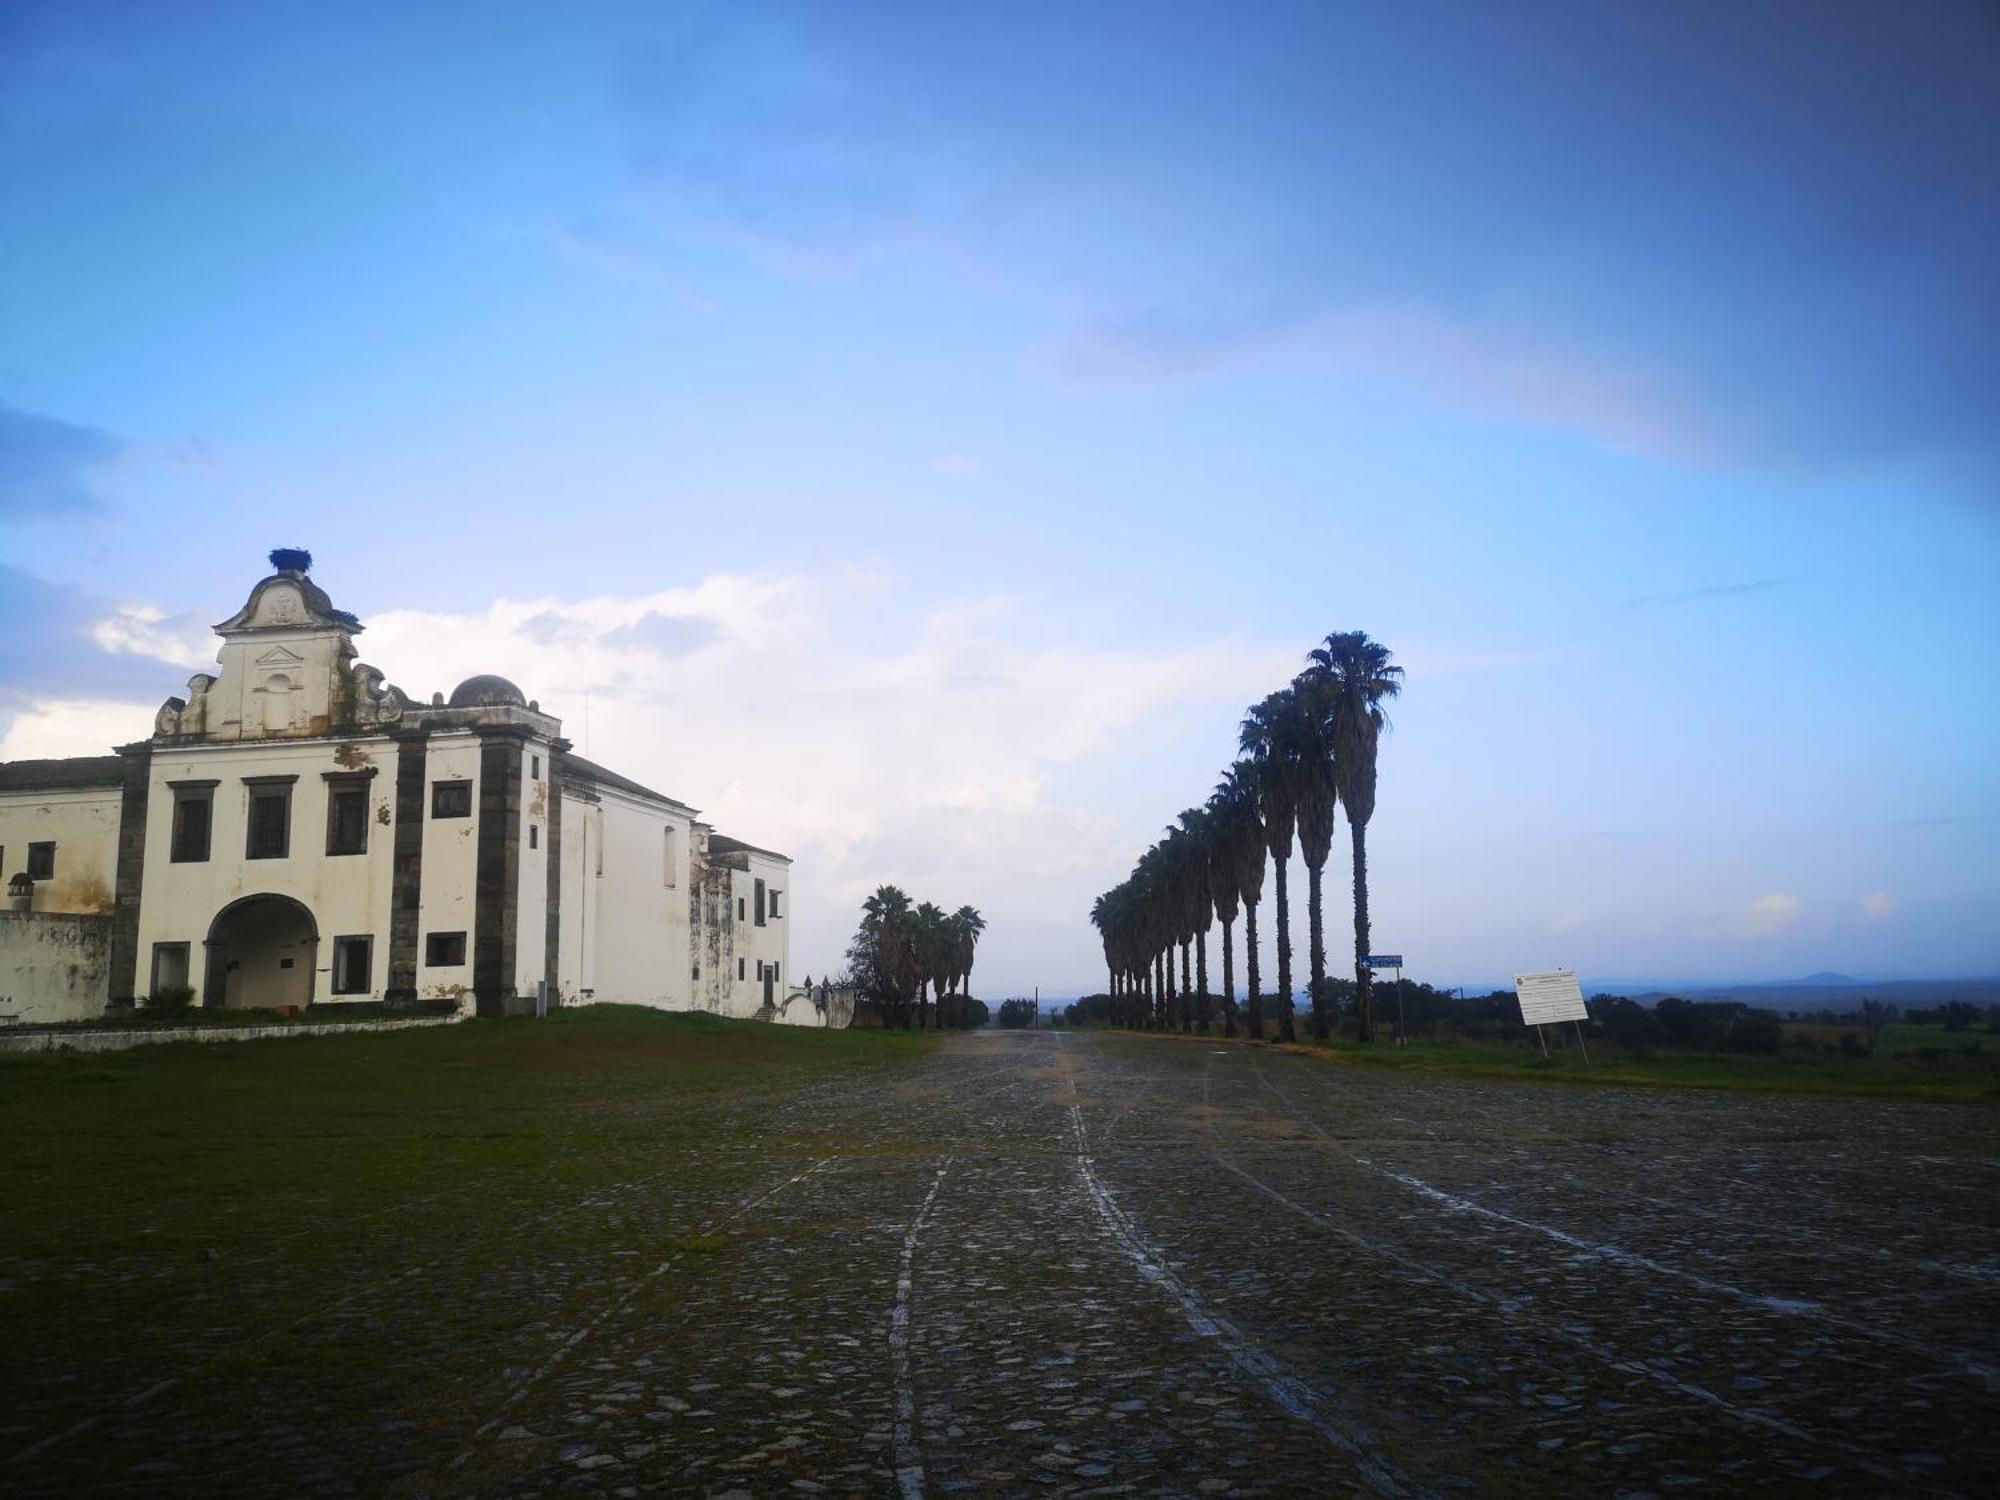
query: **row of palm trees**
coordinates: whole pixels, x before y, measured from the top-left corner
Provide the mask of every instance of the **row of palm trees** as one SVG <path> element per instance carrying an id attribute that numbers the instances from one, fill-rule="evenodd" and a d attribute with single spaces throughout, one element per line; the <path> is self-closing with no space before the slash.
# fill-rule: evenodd
<path id="1" fill-rule="evenodd" d="M 850 975 L 862 997 L 881 1005 L 887 1025 L 909 1028 L 913 1003 L 917 1030 L 957 1022 L 943 1013 L 950 998 L 969 996 L 969 979 L 985 922 L 978 910 L 966 904 L 950 914 L 929 901 L 913 905 L 909 896 L 895 885 L 882 885 L 864 901 L 862 921 L 849 950 Z"/>
<path id="2" fill-rule="evenodd" d="M 1237 1010 L 1232 931 L 1241 909 L 1248 984 L 1242 1022 L 1249 1037 L 1260 1038 L 1264 1030 L 1257 924 L 1268 856 L 1275 874 L 1277 1035 L 1283 1041 L 1295 1040 L 1288 872 L 1295 836 L 1308 873 L 1308 935 L 1312 1031 L 1321 1040 L 1331 1032 L 1321 881 L 1341 808 L 1346 810 L 1353 860 L 1356 1021 L 1361 1041 L 1374 1038 L 1365 832 L 1375 809 L 1379 738 L 1387 723 L 1381 704 L 1400 692 L 1403 674 L 1387 649 L 1360 631 L 1329 634 L 1289 685 L 1250 707 L 1241 725 L 1238 758 L 1203 805 L 1184 811 L 1121 884 L 1099 896 L 1091 908 L 1109 971 L 1114 1025 L 1209 1031 L 1212 1022 L 1206 941 L 1212 922 L 1222 926 L 1222 1004 L 1225 1035 L 1236 1035 Z"/>

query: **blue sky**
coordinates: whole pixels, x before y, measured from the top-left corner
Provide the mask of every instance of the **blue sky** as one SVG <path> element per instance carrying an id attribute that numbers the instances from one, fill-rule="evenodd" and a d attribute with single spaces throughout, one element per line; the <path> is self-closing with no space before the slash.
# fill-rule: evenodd
<path id="1" fill-rule="evenodd" d="M 1378 935 L 1432 979 L 1476 983 L 1566 962 L 1595 978 L 2000 971 L 2000 486 L 2000 156 L 2000 22 L 1968 6 L 483 6 L 12 4 L 0 30 L 0 754 L 84 752 L 140 733 L 279 543 L 308 545 L 333 596 L 371 622 L 362 653 L 418 694 L 480 669 L 512 674 L 606 759 L 799 856 L 795 970 L 823 968 L 877 879 L 989 913 L 986 989 L 1094 985 L 1097 951 L 1080 914 L 1230 756 L 1236 718 L 1329 629 L 1367 628 L 1409 664 L 1372 831 Z"/>

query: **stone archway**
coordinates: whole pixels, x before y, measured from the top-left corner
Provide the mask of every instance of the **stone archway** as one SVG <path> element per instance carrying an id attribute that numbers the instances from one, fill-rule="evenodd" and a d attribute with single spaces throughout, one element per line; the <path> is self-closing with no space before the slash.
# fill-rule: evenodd
<path id="1" fill-rule="evenodd" d="M 214 918 L 206 943 L 205 1006 L 236 1008 L 272 1008 L 309 1005 L 314 998 L 318 932 L 310 909 L 291 897 L 268 893 L 245 897 L 223 908 Z"/>

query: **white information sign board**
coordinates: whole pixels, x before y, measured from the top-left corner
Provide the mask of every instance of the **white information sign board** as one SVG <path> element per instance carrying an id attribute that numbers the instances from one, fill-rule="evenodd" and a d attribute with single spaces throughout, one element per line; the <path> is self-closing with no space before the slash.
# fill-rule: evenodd
<path id="1" fill-rule="evenodd" d="M 1570 970 L 1537 972 L 1514 975 L 1522 1020 L 1525 1025 L 1553 1024 L 1568 1021 L 1581 1022 L 1589 1017 L 1575 972 Z"/>

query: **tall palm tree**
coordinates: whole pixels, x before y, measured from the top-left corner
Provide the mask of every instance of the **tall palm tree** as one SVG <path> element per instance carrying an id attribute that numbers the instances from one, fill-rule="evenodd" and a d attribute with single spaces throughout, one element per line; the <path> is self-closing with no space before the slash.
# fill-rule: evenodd
<path id="1" fill-rule="evenodd" d="M 953 940 L 953 976 L 959 996 L 970 999 L 970 976 L 976 956 L 976 948 L 986 925 L 981 913 L 969 905 L 962 905 L 949 919 Z"/>
<path id="2" fill-rule="evenodd" d="M 934 903 L 926 901 L 917 906 L 915 915 L 917 970 L 919 975 L 917 1029 L 924 1030 L 927 1022 L 936 1030 L 937 1012 L 942 1002 L 942 991 L 936 988 L 936 982 L 945 969 L 949 938 L 944 911 Z M 933 1003 L 927 1007 L 925 997 L 928 992 L 934 996 Z"/>
<path id="3" fill-rule="evenodd" d="M 1210 863 L 1209 868 L 1210 895 L 1215 917 L 1222 929 L 1222 1001 L 1225 1038 L 1236 1036 L 1237 1005 L 1233 961 L 1233 930 L 1242 894 L 1234 846 L 1239 834 L 1234 824 L 1236 809 L 1231 805 L 1226 787 L 1219 787 L 1207 802 Z"/>
<path id="4" fill-rule="evenodd" d="M 909 1002 L 917 987 L 918 967 L 912 907 L 908 895 L 895 886 L 884 884 L 864 901 L 862 932 L 868 943 L 873 970 L 873 979 L 888 1022 L 909 1029 Z"/>
<path id="5" fill-rule="evenodd" d="M 1215 795 L 1225 810 L 1230 833 L 1229 847 L 1235 882 L 1243 902 L 1245 918 L 1246 981 L 1245 1030 L 1250 1039 L 1260 1040 L 1263 1036 L 1257 909 L 1262 897 L 1267 847 L 1257 788 L 1257 768 L 1254 762 L 1243 758 L 1224 771 Z"/>
<path id="6" fill-rule="evenodd" d="M 1204 808 L 1192 808 L 1181 812 L 1178 821 L 1188 843 L 1186 875 L 1187 916 L 1195 935 L 1195 990 L 1196 1030 L 1203 1035 L 1209 1034 L 1211 1027 L 1211 999 L 1209 990 L 1206 941 L 1209 926 L 1213 920 L 1213 875 L 1215 832 L 1212 818 Z"/>
<path id="7" fill-rule="evenodd" d="M 1287 876 L 1297 809 L 1300 753 L 1299 716 L 1294 693 L 1288 688 L 1274 692 L 1249 710 L 1240 730 L 1240 746 L 1257 766 L 1256 784 L 1267 843 L 1275 871 L 1276 947 L 1278 975 L 1279 1041 L 1295 1041 Z"/>
<path id="8" fill-rule="evenodd" d="M 1379 737 L 1388 722 L 1380 704 L 1400 693 L 1404 669 L 1392 664 L 1390 651 L 1360 631 L 1329 634 L 1323 646 L 1311 652 L 1312 671 L 1322 674 L 1340 778 L 1339 798 L 1348 811 L 1353 859 L 1356 1008 L 1360 1039 L 1373 1041 L 1372 972 L 1366 963 L 1370 945 L 1365 832 L 1375 807 Z"/>
<path id="9" fill-rule="evenodd" d="M 1338 793 L 1335 749 L 1325 708 L 1324 681 L 1315 666 L 1295 678 L 1292 697 L 1299 717 L 1295 727 L 1299 752 L 1297 809 L 1300 850 L 1308 873 L 1309 948 L 1311 1025 L 1314 1038 L 1324 1041 L 1330 1034 L 1326 988 L 1326 960 L 1322 898 L 1322 877 L 1334 834 Z"/>

